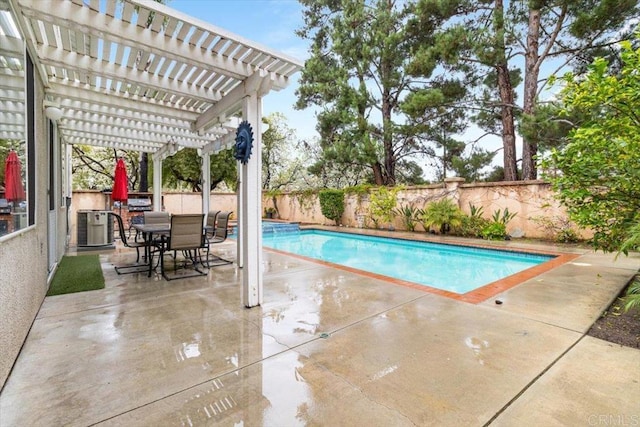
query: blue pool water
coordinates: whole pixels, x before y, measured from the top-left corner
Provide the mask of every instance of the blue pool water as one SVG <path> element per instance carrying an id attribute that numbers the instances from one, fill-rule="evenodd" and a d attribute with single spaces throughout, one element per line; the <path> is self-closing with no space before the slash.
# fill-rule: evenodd
<path id="1" fill-rule="evenodd" d="M 456 293 L 462 294 L 555 258 L 550 256 L 431 243 L 315 230 L 306 230 L 300 232 L 263 234 L 263 246 L 329 262 Z"/>

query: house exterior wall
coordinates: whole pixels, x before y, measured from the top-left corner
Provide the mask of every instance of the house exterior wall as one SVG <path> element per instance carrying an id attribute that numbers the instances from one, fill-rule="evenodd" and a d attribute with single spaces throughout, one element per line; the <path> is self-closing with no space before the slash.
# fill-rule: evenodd
<path id="1" fill-rule="evenodd" d="M 0 241 L 0 388 L 4 385 L 48 290 L 48 196 L 47 191 L 49 178 L 47 172 L 48 151 L 46 127 L 47 123 L 42 110 L 44 92 L 42 84 L 36 76 L 35 93 L 35 153 L 36 159 L 35 184 L 35 224 L 17 232 L 3 236 Z M 64 228 L 59 228 L 58 237 L 63 243 L 66 233 Z"/>

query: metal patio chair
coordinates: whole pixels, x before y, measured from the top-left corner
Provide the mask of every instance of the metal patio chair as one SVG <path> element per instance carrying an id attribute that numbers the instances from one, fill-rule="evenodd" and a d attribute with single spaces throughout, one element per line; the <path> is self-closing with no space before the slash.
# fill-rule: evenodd
<path id="1" fill-rule="evenodd" d="M 143 241 L 138 241 L 137 239 L 131 240 L 128 237 L 123 224 L 123 220 L 121 216 L 113 212 L 109 212 L 109 215 L 113 217 L 116 221 L 118 226 L 119 236 L 123 246 L 136 249 L 137 256 L 136 260 L 136 264 L 119 266 L 114 267 L 117 274 L 127 274 L 147 271 L 149 267 L 148 264 L 140 264 L 140 249 L 146 247 L 147 243 Z"/>
<path id="2" fill-rule="evenodd" d="M 205 275 L 208 273 L 198 268 L 200 255 L 200 251 L 204 246 L 204 237 L 203 228 L 204 214 L 178 214 L 171 216 L 171 228 L 169 234 L 155 241 L 154 244 L 160 252 L 160 262 L 161 274 L 167 280 L 171 280 Z M 176 273 L 178 269 L 177 259 L 174 255 L 173 264 L 174 275 L 168 275 L 164 259 L 165 252 L 183 252 L 185 258 L 181 266 L 183 268 L 193 267 L 194 272 L 190 274 L 180 274 Z"/>
<path id="3" fill-rule="evenodd" d="M 209 268 L 215 266 L 224 265 L 233 263 L 233 261 L 225 259 L 210 253 L 211 247 L 212 245 L 224 242 L 228 236 L 228 231 L 229 219 L 232 213 L 232 212 L 222 211 L 217 214 L 215 222 L 215 227 L 211 230 L 207 229 L 205 245 L 206 252 L 206 256 L 203 261 Z"/>

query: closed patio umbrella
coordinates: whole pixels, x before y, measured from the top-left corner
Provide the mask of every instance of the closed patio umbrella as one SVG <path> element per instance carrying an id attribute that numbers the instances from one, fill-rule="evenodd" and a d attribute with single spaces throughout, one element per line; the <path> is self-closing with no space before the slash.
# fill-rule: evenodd
<path id="1" fill-rule="evenodd" d="M 25 192 L 22 180 L 21 171 L 21 164 L 16 152 L 12 149 L 6 158 L 5 169 L 5 198 L 11 202 L 19 202 L 25 200 Z"/>
<path id="2" fill-rule="evenodd" d="M 128 199 L 128 181 L 125 163 L 121 157 L 117 162 L 115 171 L 115 175 L 113 188 L 111 197 L 114 202 L 120 202 L 120 212 L 121 210 L 122 202 L 126 202 Z"/>

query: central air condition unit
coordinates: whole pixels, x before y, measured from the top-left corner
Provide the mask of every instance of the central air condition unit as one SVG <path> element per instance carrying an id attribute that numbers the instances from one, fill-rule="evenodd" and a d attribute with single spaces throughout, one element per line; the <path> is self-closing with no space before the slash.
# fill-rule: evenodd
<path id="1" fill-rule="evenodd" d="M 112 245 L 113 241 L 113 223 L 108 211 L 88 210 L 78 211 L 77 222 L 77 245 L 91 247 Z"/>

